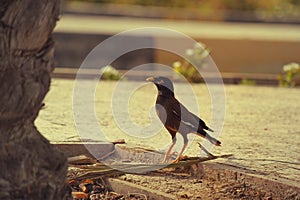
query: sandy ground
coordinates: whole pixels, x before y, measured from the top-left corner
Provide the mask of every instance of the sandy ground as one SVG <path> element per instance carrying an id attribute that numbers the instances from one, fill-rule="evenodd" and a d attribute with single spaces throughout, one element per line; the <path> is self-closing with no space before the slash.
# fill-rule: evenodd
<path id="1" fill-rule="evenodd" d="M 272 179 L 282 179 L 287 180 L 296 185 L 300 186 L 300 130 L 299 126 L 300 120 L 300 88 L 295 89 L 259 86 L 225 85 L 226 95 L 226 115 L 223 129 L 219 138 L 222 142 L 222 146 L 211 149 L 214 154 L 234 154 L 230 159 L 219 159 L 218 162 L 224 163 L 247 169 Z M 79 141 L 81 137 L 85 139 L 101 140 L 103 139 L 112 140 L 124 138 L 130 146 L 140 146 L 155 149 L 165 149 L 171 140 L 169 134 L 163 129 L 154 134 L 149 129 L 145 128 L 145 132 L 141 130 L 151 123 L 151 116 L 154 116 L 153 124 L 159 124 L 153 113 L 152 107 L 155 101 L 157 91 L 153 85 L 149 84 L 139 87 L 131 96 L 130 101 L 124 100 L 130 114 L 129 117 L 124 114 L 124 123 L 116 124 L 116 119 L 112 112 L 112 93 L 117 94 L 116 98 L 122 99 L 131 90 L 115 90 L 116 82 L 102 82 L 98 85 L 95 95 L 95 106 L 97 121 L 105 136 L 90 135 L 78 134 L 74 122 L 72 104 L 74 80 L 62 79 L 53 79 L 50 91 L 45 99 L 46 107 L 40 113 L 36 121 L 36 125 L 43 135 L 52 142 L 71 141 Z M 203 84 L 191 85 L 196 97 L 196 101 L 200 109 L 201 117 L 210 125 L 213 107 L 207 87 Z M 177 96 L 189 109 L 193 110 L 193 98 L 189 97 L 189 86 L 177 82 L 175 89 Z M 197 142 L 202 142 L 202 138 L 194 138 L 185 154 L 191 156 L 199 156 L 199 148 Z M 141 128 L 138 136 L 127 135 L 123 130 L 128 130 L 135 125 Z M 126 89 L 141 83 L 123 81 Z M 123 111 L 117 110 L 116 113 L 123 115 Z M 127 118 L 131 120 L 134 124 L 128 124 Z M 93 125 L 91 120 L 90 125 L 87 121 L 87 127 Z"/>

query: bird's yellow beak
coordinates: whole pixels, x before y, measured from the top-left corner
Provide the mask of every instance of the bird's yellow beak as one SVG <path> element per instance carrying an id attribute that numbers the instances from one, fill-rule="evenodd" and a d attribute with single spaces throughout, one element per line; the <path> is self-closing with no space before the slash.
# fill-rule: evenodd
<path id="1" fill-rule="evenodd" d="M 154 81 L 154 77 L 149 77 L 145 80 L 148 81 L 152 81 L 153 82 Z"/>

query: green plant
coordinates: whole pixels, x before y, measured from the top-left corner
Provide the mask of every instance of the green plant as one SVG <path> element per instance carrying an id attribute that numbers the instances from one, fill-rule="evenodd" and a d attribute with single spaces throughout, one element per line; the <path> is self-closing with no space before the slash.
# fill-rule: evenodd
<path id="1" fill-rule="evenodd" d="M 198 83 L 203 81 L 203 80 L 196 67 L 200 68 L 204 66 L 203 65 L 204 59 L 208 57 L 210 52 L 209 49 L 207 49 L 205 45 L 201 43 L 196 43 L 192 49 L 187 49 L 185 53 L 185 57 L 187 58 L 182 61 L 183 62 L 178 61 L 174 62 L 173 65 L 174 70 L 179 73 L 183 75 L 189 82 L 193 82 Z"/>
<path id="2" fill-rule="evenodd" d="M 300 67 L 298 63 L 293 62 L 288 64 L 287 64 L 283 66 L 283 70 L 282 74 L 278 75 L 279 85 L 279 86 L 284 87 L 294 87 L 295 85 L 295 79 L 296 75 L 300 73 Z"/>
<path id="3" fill-rule="evenodd" d="M 256 81 L 254 80 L 250 80 L 246 78 L 243 78 L 240 83 L 240 84 L 245 85 L 252 86 L 256 85 Z"/>
<path id="4" fill-rule="evenodd" d="M 121 75 L 119 71 L 113 67 L 109 65 L 110 66 L 107 66 L 101 69 L 102 76 L 101 77 L 102 79 L 107 80 L 119 80 L 121 79 Z"/>

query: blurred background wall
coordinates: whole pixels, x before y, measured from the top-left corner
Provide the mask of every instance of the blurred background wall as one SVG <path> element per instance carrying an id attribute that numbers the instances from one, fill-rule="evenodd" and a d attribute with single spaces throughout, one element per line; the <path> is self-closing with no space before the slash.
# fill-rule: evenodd
<path id="1" fill-rule="evenodd" d="M 83 60 L 94 47 L 107 38 L 121 31 L 128 29 L 146 26 L 155 26 L 175 29 L 205 44 L 211 51 L 211 55 L 221 72 L 231 73 L 276 74 L 280 73 L 284 64 L 291 62 L 300 62 L 300 0 L 267 0 L 263 1 L 251 0 L 192 0 L 188 1 L 176 0 L 155 1 L 141 0 L 110 0 L 76 1 L 69 1 L 63 3 L 63 11 L 61 19 L 55 32 L 56 48 L 55 58 L 58 67 L 65 67 L 78 68 Z M 146 49 L 126 54 L 114 62 L 113 66 L 119 69 L 127 70 L 139 64 L 154 62 L 170 65 L 179 58 L 175 55 L 154 49 Z M 162 36 L 158 32 L 155 36 L 143 37 L 151 42 L 156 43 L 163 41 L 176 42 L 176 39 Z M 114 51 L 114 46 L 107 51 Z"/>

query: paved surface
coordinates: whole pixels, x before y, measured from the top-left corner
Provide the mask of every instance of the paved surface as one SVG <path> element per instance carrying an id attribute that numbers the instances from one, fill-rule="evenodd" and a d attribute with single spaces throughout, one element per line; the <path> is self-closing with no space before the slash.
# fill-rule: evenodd
<path id="1" fill-rule="evenodd" d="M 247 169 L 266 176 L 272 179 L 284 179 L 290 181 L 299 186 L 300 174 L 300 130 L 299 126 L 300 120 L 300 88 L 293 89 L 285 88 L 235 85 L 226 85 L 226 115 L 224 127 L 221 134 L 222 147 L 216 147 L 211 151 L 216 154 L 224 154 L 231 153 L 235 155 L 231 158 L 218 161 Z M 154 149 L 165 149 L 171 141 L 169 134 L 163 129 L 154 134 L 149 130 L 143 128 L 151 123 L 151 116 L 155 116 L 151 109 L 155 101 L 157 91 L 153 85 L 149 84 L 141 87 L 133 93 L 127 106 L 130 114 L 130 119 L 134 124 L 127 124 L 130 129 L 135 124 L 142 127 L 140 134 L 146 137 L 142 138 L 126 134 L 123 130 L 128 118 L 124 117 L 124 123 L 118 126 L 112 113 L 112 95 L 116 85 L 116 82 L 101 82 L 97 88 L 95 96 L 95 108 L 98 122 L 107 140 L 124 138 L 129 145 L 136 147 L 141 146 Z M 50 91 L 45 100 L 46 108 L 41 111 L 36 122 L 38 129 L 51 141 L 79 141 L 80 136 L 85 139 L 100 140 L 104 138 L 91 134 L 83 136 L 78 134 L 75 127 L 72 108 L 73 80 L 61 79 L 53 79 Z M 196 101 L 200 109 L 201 117 L 210 124 L 212 106 L 209 93 L 204 84 L 191 85 L 197 97 Z M 176 94 L 188 108 L 193 109 L 191 98 L 187 92 L 190 86 L 177 83 L 175 87 Z M 202 142 L 202 138 L 195 138 L 185 154 L 192 156 L 199 155 L 199 150 L 197 142 Z M 123 81 L 122 85 L 129 88 L 139 83 Z M 122 99 L 130 90 L 118 91 L 118 98 Z M 91 120 L 87 119 L 85 124 L 89 126 Z M 123 110 L 118 110 L 117 113 L 123 115 Z M 153 118 L 154 123 L 158 123 L 157 119 Z"/>

